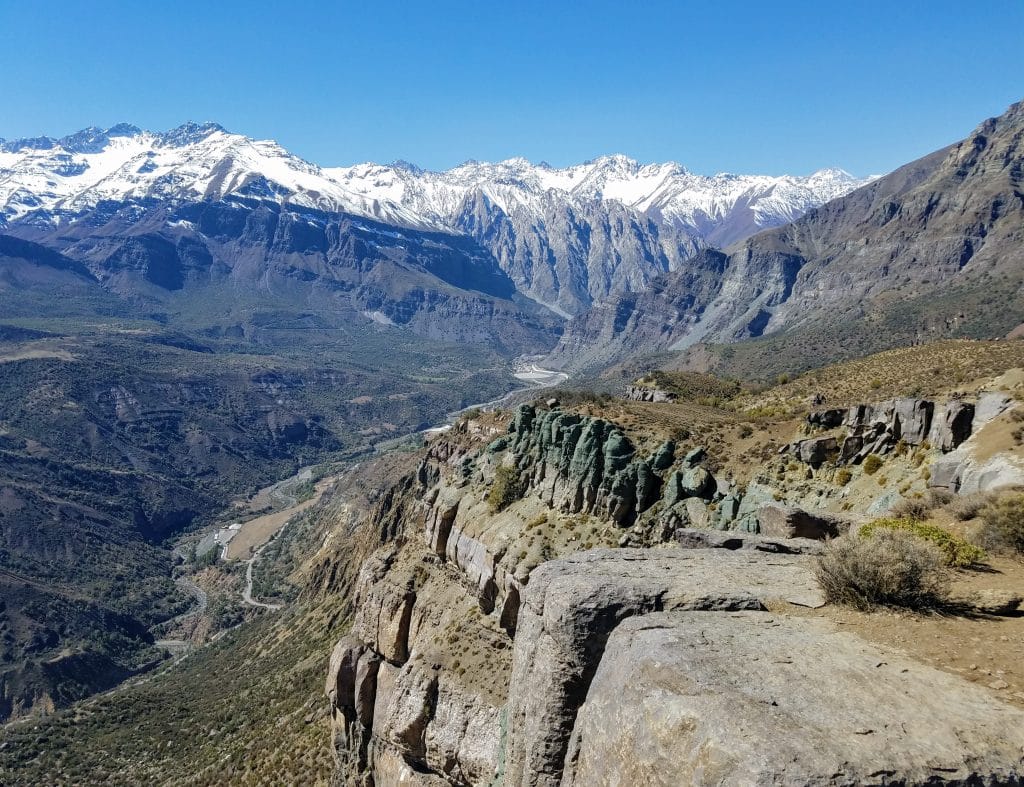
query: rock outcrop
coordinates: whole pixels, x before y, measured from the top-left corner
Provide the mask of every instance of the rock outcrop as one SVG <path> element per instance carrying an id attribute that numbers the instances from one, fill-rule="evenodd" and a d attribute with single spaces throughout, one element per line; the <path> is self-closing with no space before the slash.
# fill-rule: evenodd
<path id="1" fill-rule="evenodd" d="M 553 508 L 566 513 L 591 513 L 611 518 L 621 526 L 629 526 L 658 499 L 663 482 L 653 465 L 667 461 L 663 452 L 651 460 L 638 459 L 634 445 L 618 427 L 602 419 L 586 417 L 556 409 L 538 410 L 530 405 L 521 405 L 509 429 L 511 443 L 509 447 L 516 469 L 530 490 Z"/>
<path id="2" fill-rule="evenodd" d="M 841 535 L 850 529 L 850 521 L 839 516 L 821 511 L 810 511 L 793 506 L 777 504 L 768 504 L 760 508 L 757 514 L 758 532 L 768 537 L 785 538 L 804 538 L 821 540 Z"/>
<path id="3" fill-rule="evenodd" d="M 626 385 L 624 394 L 625 398 L 636 401 L 658 403 L 665 403 L 675 401 L 677 397 L 674 393 L 657 388 L 653 388 L 639 385 Z"/>
<path id="4" fill-rule="evenodd" d="M 577 713 L 602 656 L 605 642 L 617 625 L 627 618 L 667 609 L 714 610 L 762 609 L 767 600 L 779 599 L 812 607 L 824 603 L 808 565 L 794 555 L 778 562 L 761 561 L 751 554 L 721 550 L 682 550 L 678 551 L 616 550 L 583 553 L 543 565 L 533 572 L 522 606 L 513 659 L 512 682 L 517 688 L 509 702 L 509 737 L 505 777 L 507 785 L 558 785 Z"/>
<path id="5" fill-rule="evenodd" d="M 973 408 L 970 429 L 970 436 L 954 449 L 934 462 L 931 468 L 929 486 L 936 488 L 943 488 L 949 491 L 964 494 L 983 492 L 1005 487 L 1024 486 L 1024 461 L 1020 455 L 1005 451 L 993 453 L 985 447 L 987 433 L 991 428 L 997 432 L 1011 430 L 1010 424 L 994 422 L 1014 405 L 1010 396 L 1001 392 L 988 392 L 980 394 Z M 960 419 L 962 429 L 963 415 Z"/>
<path id="6" fill-rule="evenodd" d="M 645 460 L 619 426 L 559 409 L 519 408 L 505 435 L 482 430 L 471 439 L 465 424 L 433 443 L 418 471 L 378 505 L 384 543 L 361 565 L 353 624 L 332 653 L 327 685 L 341 783 L 370 787 L 396 784 L 525 787 L 619 784 L 1000 784 L 1024 779 L 1024 715 L 973 685 L 848 634 L 806 611 L 825 604 L 813 570 L 825 538 L 846 531 L 849 521 L 829 513 L 779 504 L 769 487 L 752 482 L 742 493 L 716 478 L 703 447 L 678 456 L 677 445 L 666 441 Z M 666 522 L 666 515 L 684 520 L 662 539 L 676 543 L 654 548 L 590 549 L 580 541 L 598 519 L 609 534 L 622 534 L 625 510 L 635 519 L 626 536 Z M 497 510 L 486 499 L 501 468 L 520 477 L 520 497 Z"/>
<path id="7" fill-rule="evenodd" d="M 827 461 L 833 461 L 837 464 L 858 464 L 870 454 L 884 455 L 891 452 L 901 443 L 911 446 L 921 446 L 927 443 L 945 453 L 955 450 L 984 425 L 1010 407 L 1013 403 L 1009 396 L 1000 392 L 984 392 L 979 394 L 976 403 L 953 397 L 941 404 L 930 400 L 915 398 L 900 398 L 872 404 L 859 404 L 847 409 L 835 408 L 811 412 L 806 419 L 809 430 L 841 430 L 836 434 L 820 435 L 798 440 L 787 446 L 788 452 L 800 461 L 816 467 Z"/>
<path id="8" fill-rule="evenodd" d="M 835 785 L 876 784 L 1013 784 L 1023 777 L 1024 714 L 958 678 L 877 648 L 822 621 L 790 618 L 763 612 L 685 612 L 656 613 L 624 621 L 608 638 L 604 653 L 575 722 L 564 771 L 559 782 L 563 787 L 619 784 L 654 785 L 711 784 Z"/>

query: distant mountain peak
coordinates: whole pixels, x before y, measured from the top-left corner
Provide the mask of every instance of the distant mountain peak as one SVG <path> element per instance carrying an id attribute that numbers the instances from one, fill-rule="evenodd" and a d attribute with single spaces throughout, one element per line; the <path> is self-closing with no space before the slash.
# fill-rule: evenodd
<path id="1" fill-rule="evenodd" d="M 630 171 L 634 171 L 640 167 L 638 161 L 620 153 L 610 154 L 600 156 L 586 163 L 592 164 L 599 167 L 606 168 L 611 168 Z"/>
<path id="2" fill-rule="evenodd" d="M 123 122 L 114 125 L 106 130 L 107 137 L 126 137 L 137 136 L 143 133 L 142 129 L 132 124 Z"/>
<path id="3" fill-rule="evenodd" d="M 197 123 L 190 121 L 159 136 L 165 143 L 174 146 L 184 146 L 203 141 L 214 133 L 228 133 L 224 127 L 214 122 Z"/>
<path id="4" fill-rule="evenodd" d="M 421 174 L 425 171 L 415 164 L 402 159 L 399 159 L 392 162 L 391 167 L 408 172 L 412 174 Z"/>

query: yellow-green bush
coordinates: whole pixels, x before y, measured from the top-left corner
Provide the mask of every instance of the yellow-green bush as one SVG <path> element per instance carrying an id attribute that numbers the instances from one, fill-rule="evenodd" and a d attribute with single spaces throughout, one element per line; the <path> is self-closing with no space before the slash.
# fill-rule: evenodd
<path id="1" fill-rule="evenodd" d="M 487 496 L 487 501 L 492 512 L 497 512 L 502 510 L 522 496 L 523 490 L 517 471 L 511 467 L 503 465 L 497 468 L 494 480 Z"/>
<path id="2" fill-rule="evenodd" d="M 869 454 L 864 460 L 862 465 L 865 473 L 868 475 L 873 475 L 883 464 L 883 460 L 877 454 Z"/>
<path id="3" fill-rule="evenodd" d="M 960 567 L 971 565 L 983 561 L 986 555 L 984 550 L 954 535 L 941 527 L 925 522 L 915 520 L 909 517 L 901 518 L 880 518 L 865 525 L 858 531 L 861 536 L 868 537 L 881 529 L 903 531 L 934 544 L 943 554 L 948 565 Z"/>

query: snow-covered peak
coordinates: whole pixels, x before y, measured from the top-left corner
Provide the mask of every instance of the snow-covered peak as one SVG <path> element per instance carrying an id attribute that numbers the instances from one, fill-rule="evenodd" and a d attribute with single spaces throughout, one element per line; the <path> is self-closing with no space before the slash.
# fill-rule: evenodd
<path id="1" fill-rule="evenodd" d="M 327 211 L 352 213 L 406 226 L 460 231 L 456 223 L 468 197 L 479 195 L 508 214 L 542 218 L 553 202 L 573 204 L 614 202 L 702 238 L 741 212 L 754 229 L 782 224 L 865 183 L 840 169 L 824 169 L 805 177 L 720 174 L 712 176 L 696 175 L 674 162 L 644 164 L 622 154 L 604 155 L 579 164 L 558 168 L 519 157 L 493 163 L 469 161 L 443 172 L 426 171 L 405 161 L 387 165 L 367 163 L 346 167 L 322 168 L 293 155 L 273 141 L 253 139 L 229 132 L 217 123 L 190 123 L 159 134 L 122 123 L 107 129 L 91 127 L 61 138 L 43 137 L 0 142 L 0 223 L 27 218 L 53 222 L 71 219 L 106 199 L 118 201 L 152 198 L 187 201 L 221 199 L 234 194 Z"/>
<path id="2" fill-rule="evenodd" d="M 401 205 L 391 203 L 377 194 L 351 192 L 324 174 L 320 168 L 293 155 L 273 141 L 253 139 L 229 132 L 216 123 L 188 123 L 165 133 L 152 133 L 123 123 L 108 129 L 88 128 L 60 139 L 46 137 L 0 143 L 0 216 L 10 223 L 33 213 L 51 221 L 73 217 L 105 200 L 125 201 L 152 198 L 189 201 L 224 198 L 232 194 L 244 194 L 281 203 L 336 212 L 347 212 L 407 226 L 435 226 Z"/>
<path id="3" fill-rule="evenodd" d="M 431 219 L 453 226 L 466 197 L 477 192 L 508 214 L 525 211 L 539 218 L 553 198 L 573 203 L 584 201 L 612 201 L 702 237 L 739 210 L 754 230 L 784 223 L 867 182 L 838 169 L 824 169 L 805 177 L 720 174 L 709 176 L 693 174 L 676 162 L 642 164 L 620 153 L 561 168 L 514 158 L 494 163 L 469 161 L 446 171 L 434 172 L 370 164 L 324 169 L 325 174 L 352 192 L 389 199 Z"/>

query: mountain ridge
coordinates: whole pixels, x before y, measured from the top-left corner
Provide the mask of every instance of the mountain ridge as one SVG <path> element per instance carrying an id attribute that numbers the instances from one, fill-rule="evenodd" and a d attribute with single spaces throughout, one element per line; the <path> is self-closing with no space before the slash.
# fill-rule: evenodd
<path id="1" fill-rule="evenodd" d="M 838 169 L 824 169 L 804 178 L 791 176 L 695 175 L 676 162 L 643 164 L 618 153 L 561 169 L 517 158 L 495 163 L 469 162 L 438 173 L 406 163 L 321 167 L 295 156 L 275 142 L 232 134 L 216 123 L 188 124 L 157 134 L 123 122 L 106 130 L 91 127 L 60 138 L 46 137 L 0 142 L 0 227 L 22 225 L 50 227 L 76 222 L 106 203 L 145 204 L 152 200 L 187 202 L 248 198 L 294 208 L 349 214 L 408 228 L 471 236 L 490 252 L 522 293 L 567 318 L 610 294 L 643 290 L 654 276 L 676 268 L 705 245 L 720 245 L 790 220 L 863 182 Z"/>
<path id="2" fill-rule="evenodd" d="M 612 296 L 569 324 L 552 359 L 557 363 L 594 366 L 622 359 L 638 351 L 682 351 L 699 342 L 729 342 L 807 329 L 835 345 L 857 340 L 861 352 L 885 350 L 895 342 L 917 343 L 942 336 L 985 338 L 1005 334 L 1020 321 L 1014 318 L 1019 300 L 1022 225 L 1024 214 L 1024 103 L 1017 103 L 1001 116 L 984 121 L 962 141 L 934 152 L 821 207 L 812 210 L 793 223 L 755 235 L 721 252 L 706 250 L 691 258 L 685 267 L 658 277 L 644 293 Z M 992 300 L 1000 293 L 1011 299 L 1004 304 Z M 962 295 L 960 299 L 943 297 L 954 290 Z"/>

